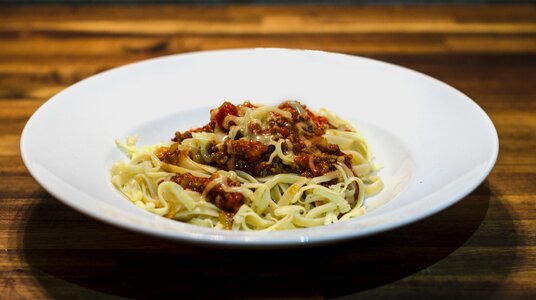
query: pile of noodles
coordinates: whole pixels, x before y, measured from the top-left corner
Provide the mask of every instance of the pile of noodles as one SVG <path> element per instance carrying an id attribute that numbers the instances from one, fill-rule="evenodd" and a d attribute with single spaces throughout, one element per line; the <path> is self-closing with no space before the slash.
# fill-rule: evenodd
<path id="1" fill-rule="evenodd" d="M 199 162 L 187 156 L 182 157 L 177 166 L 161 162 L 155 154 L 156 149 L 170 144 L 149 145 L 140 147 L 136 146 L 136 138 L 127 138 L 125 142 L 117 142 L 118 147 L 128 156 L 129 161 L 120 161 L 114 164 L 111 170 L 111 180 L 114 186 L 136 205 L 150 212 L 180 221 L 201 226 L 237 230 L 277 230 L 301 228 L 330 224 L 350 219 L 365 214 L 363 203 L 365 197 L 378 193 L 383 187 L 382 179 L 374 175 L 377 170 L 373 162 L 369 147 L 363 136 L 348 123 L 323 108 L 316 114 L 326 118 L 335 129 L 327 129 L 324 136 L 329 143 L 338 145 L 341 151 L 352 156 L 351 170 L 346 164 L 336 164 L 334 170 L 321 176 L 309 178 L 294 174 L 280 174 L 264 177 L 254 177 L 240 170 L 226 171 Z M 233 138 L 239 131 L 242 136 L 248 136 L 247 125 L 253 119 L 261 123 L 266 122 L 268 114 L 275 111 L 281 114 L 288 113 L 270 105 L 247 109 L 243 117 L 234 117 L 227 138 Z M 223 211 L 205 198 L 212 185 L 222 184 L 225 192 L 241 193 L 246 202 L 233 214 Z M 191 138 L 182 141 L 181 145 L 202 156 L 207 154 L 209 145 L 222 139 L 218 133 L 194 132 Z M 208 185 L 203 193 L 185 189 L 178 184 L 168 179 L 174 175 L 188 173 L 195 176 L 209 178 L 216 172 L 219 176 Z M 276 148 L 271 155 L 270 161 L 277 156 L 283 163 L 292 164 L 292 152 L 285 153 L 281 147 L 283 140 L 265 140 L 266 145 L 272 145 Z M 227 178 L 240 182 L 240 186 L 227 186 Z"/>

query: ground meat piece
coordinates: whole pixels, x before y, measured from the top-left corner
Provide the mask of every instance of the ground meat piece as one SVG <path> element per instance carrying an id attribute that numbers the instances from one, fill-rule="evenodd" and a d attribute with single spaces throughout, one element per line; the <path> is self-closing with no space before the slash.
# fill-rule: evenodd
<path id="1" fill-rule="evenodd" d="M 293 127 L 293 123 L 289 119 L 282 117 L 278 117 L 280 118 L 276 118 L 274 123 L 275 123 L 271 128 L 270 132 L 272 135 L 275 134 L 279 134 L 281 137 L 286 138 L 290 135 Z"/>
<path id="2" fill-rule="evenodd" d="M 287 128 L 283 127 L 278 129 L 278 133 L 284 138 L 287 138 L 289 136 L 290 132 L 291 131 Z"/>
<path id="3" fill-rule="evenodd" d="M 343 162 L 348 168 L 352 169 L 352 155 L 348 154 L 345 154 L 343 155 L 344 159 L 343 157 Z"/>
<path id="4" fill-rule="evenodd" d="M 309 164 L 310 156 L 312 155 L 306 154 L 302 154 L 294 156 L 294 171 L 302 176 L 311 177 L 315 176 L 314 175 L 310 170 Z"/>
<path id="5" fill-rule="evenodd" d="M 313 159 L 314 169 L 311 170 L 315 176 L 320 176 L 325 174 L 336 169 L 335 166 L 337 163 L 337 156 L 321 153 L 323 154 L 317 154 L 313 155 Z"/>
<path id="6" fill-rule="evenodd" d="M 171 139 L 173 140 L 172 141 L 180 143 L 185 139 L 192 138 L 192 133 L 197 132 L 214 132 L 215 123 L 212 121 L 202 127 L 197 128 L 193 128 L 185 132 L 178 132 L 180 131 L 175 132 L 175 137 Z"/>
<path id="7" fill-rule="evenodd" d="M 225 192 L 222 184 L 216 186 L 209 191 L 207 195 L 208 199 L 221 209 L 228 211 L 236 212 L 244 202 L 245 199 L 243 195 L 239 193 L 230 192 Z M 240 182 L 227 178 L 226 182 L 228 186 L 235 187 L 240 186 Z M 211 178 L 212 181 L 220 175 L 214 174 Z"/>
<path id="8" fill-rule="evenodd" d="M 292 118 L 295 122 L 307 120 L 309 117 L 306 106 L 296 101 L 286 101 L 278 106 L 278 108 L 289 112 L 292 114 Z"/>
<path id="9" fill-rule="evenodd" d="M 273 174 L 289 173 L 290 172 L 290 168 L 287 165 L 283 164 L 283 163 L 279 157 L 275 157 L 272 162 L 271 164 L 268 164 L 270 173 Z"/>
<path id="10" fill-rule="evenodd" d="M 237 159 L 245 159 L 249 161 L 253 161 L 258 160 L 260 156 L 268 150 L 268 147 L 262 143 L 258 141 L 236 140 L 229 140 L 225 143 L 227 147 L 227 153 L 231 155 L 235 155 Z"/>
<path id="11" fill-rule="evenodd" d="M 236 212 L 241 207 L 244 202 L 244 197 L 242 194 L 238 193 L 228 193 L 225 192 L 221 193 L 215 194 L 214 199 L 213 201 L 215 205 L 222 209 L 226 211 L 231 211 Z M 213 195 L 213 193 L 209 193 L 209 195 Z"/>
<path id="12" fill-rule="evenodd" d="M 215 122 L 211 121 L 209 123 L 202 127 L 196 128 L 189 130 L 192 132 L 214 132 L 215 124 Z"/>
<path id="13" fill-rule="evenodd" d="M 262 130 L 261 125 L 255 122 L 249 122 L 248 126 L 248 130 L 252 133 L 257 135 L 260 134 L 261 134 Z"/>
<path id="14" fill-rule="evenodd" d="M 172 177 L 170 180 L 180 185 L 185 189 L 187 189 L 195 191 L 200 193 L 204 193 L 203 192 L 206 186 L 211 180 L 210 178 L 197 177 L 189 173 L 186 173 L 182 174 L 178 174 Z"/>
<path id="15" fill-rule="evenodd" d="M 276 135 L 277 134 L 282 137 L 285 138 L 291 133 L 293 126 L 294 128 L 294 123 L 292 120 L 282 116 L 281 115 L 273 114 L 269 120 L 268 121 L 268 129 L 263 132 L 263 133 L 272 135 Z"/>
<path id="16" fill-rule="evenodd" d="M 326 129 L 335 127 L 331 126 L 327 118 L 323 116 L 315 115 L 311 113 L 312 117 L 311 116 L 311 121 L 315 123 L 317 130 L 321 130 L 322 133 L 320 134 L 324 134 Z"/>
<path id="17" fill-rule="evenodd" d="M 315 147 L 322 152 L 326 152 L 327 153 L 337 155 L 342 155 L 342 153 L 339 148 L 340 147 L 336 144 L 332 144 L 328 143 L 327 139 L 323 137 L 317 137 L 311 140 L 314 146 Z"/>
<path id="18" fill-rule="evenodd" d="M 178 147 L 179 143 L 174 143 L 170 145 L 172 146 L 166 147 L 161 147 L 156 150 L 155 153 L 159 160 L 169 164 L 176 165 L 178 165 L 181 155 L 187 155 L 184 150 L 180 150 Z"/>
<path id="19" fill-rule="evenodd" d="M 310 152 L 306 150 L 309 148 L 305 141 L 299 138 L 299 136 L 292 135 L 288 137 L 292 145 L 292 152 L 293 150 L 294 154 L 298 154 L 303 151 Z"/>
<path id="20" fill-rule="evenodd" d="M 223 185 L 219 184 L 212 188 L 206 195 L 207 199 L 221 209 L 230 212 L 236 212 L 244 202 L 244 196 L 239 193 L 228 192 L 224 191 Z M 195 176 L 189 173 L 187 173 L 174 175 L 170 180 L 180 185 L 185 189 L 192 190 L 202 194 L 208 184 L 219 176 L 218 174 L 214 174 L 209 178 L 204 178 Z M 240 184 L 238 181 L 227 179 L 227 186 L 239 186 Z"/>
<path id="21" fill-rule="evenodd" d="M 154 152 L 154 153 L 157 157 L 159 160 L 163 161 L 163 160 L 165 156 L 168 151 L 169 147 L 158 147 Z"/>
<path id="22" fill-rule="evenodd" d="M 229 158 L 229 156 L 226 151 L 226 147 L 225 144 L 216 144 L 218 145 L 213 145 L 210 149 L 210 160 L 215 166 L 224 165 L 226 164 Z"/>
<path id="23" fill-rule="evenodd" d="M 314 177 L 321 176 L 327 173 L 336 169 L 334 165 L 337 165 L 339 156 L 323 153 L 308 154 L 302 153 L 302 154 L 294 156 L 294 163 L 293 170 L 294 172 L 306 177 Z M 351 156 L 346 155 L 349 156 L 351 162 Z"/>
<path id="24" fill-rule="evenodd" d="M 192 138 L 192 134 L 191 131 L 181 132 L 177 131 L 176 133 L 175 131 L 175 135 L 172 139 L 173 142 L 177 142 L 179 143 L 183 141 L 185 139 Z"/>

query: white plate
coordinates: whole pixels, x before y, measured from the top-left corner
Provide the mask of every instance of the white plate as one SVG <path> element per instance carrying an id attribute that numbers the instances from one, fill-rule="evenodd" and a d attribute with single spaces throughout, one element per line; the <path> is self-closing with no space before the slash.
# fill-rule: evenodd
<path id="1" fill-rule="evenodd" d="M 158 58 L 117 68 L 86 79 L 62 91 L 39 108 L 27 123 L 21 138 L 21 153 L 28 170 L 45 189 L 64 203 L 94 218 L 125 228 L 152 235 L 189 242 L 234 247 L 287 247 L 336 241 L 365 236 L 408 224 L 433 214 L 453 204 L 467 195 L 483 181 L 494 165 L 498 152 L 498 137 L 492 122 L 480 107 L 459 91 L 439 81 L 417 72 L 393 65 L 365 58 L 317 51 L 274 49 L 248 49 L 192 53 Z M 160 217 L 140 209 L 118 194 L 109 182 L 109 169 L 114 162 L 124 158 L 114 144 L 114 139 L 139 134 L 141 144 L 170 140 L 175 131 L 206 124 L 210 110 L 226 100 L 237 103 L 247 99 L 263 104 L 275 104 L 288 99 L 298 99 L 317 111 L 324 106 L 355 124 L 368 138 L 376 158 L 384 167 L 379 173 L 385 182 L 385 189 L 378 195 L 365 201 L 369 212 L 362 217 L 328 226 L 268 233 L 223 231 L 192 226 Z"/>

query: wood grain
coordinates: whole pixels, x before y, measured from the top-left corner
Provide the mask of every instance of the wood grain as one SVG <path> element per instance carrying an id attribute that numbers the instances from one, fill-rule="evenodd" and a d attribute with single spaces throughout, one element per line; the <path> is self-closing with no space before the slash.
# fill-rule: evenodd
<path id="1" fill-rule="evenodd" d="M 96 6 L 0 6 L 0 298 L 7 299 L 221 298 L 301 298 L 362 297 L 368 299 L 454 299 L 459 298 L 490 299 L 528 299 L 536 294 L 536 5 L 456 6 L 362 6 Z M 125 231 L 88 218 L 66 207 L 40 187 L 27 172 L 19 155 L 20 133 L 31 114 L 51 96 L 81 79 L 122 64 L 163 55 L 192 51 L 244 47 L 281 47 L 319 49 L 366 56 L 398 64 L 424 72 L 458 88 L 477 102 L 491 116 L 500 137 L 500 154 L 495 168 L 483 184 L 456 205 L 430 218 L 391 232 L 352 242 L 308 249 L 258 251 L 201 248 L 152 238 Z"/>

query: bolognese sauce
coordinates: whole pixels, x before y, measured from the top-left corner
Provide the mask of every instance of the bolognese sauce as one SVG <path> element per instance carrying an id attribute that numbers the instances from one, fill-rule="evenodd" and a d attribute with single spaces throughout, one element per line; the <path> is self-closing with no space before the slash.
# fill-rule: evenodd
<path id="1" fill-rule="evenodd" d="M 197 162 L 228 171 L 242 170 L 255 177 L 263 177 L 285 173 L 293 173 L 310 178 L 320 176 L 335 170 L 337 165 L 344 165 L 352 170 L 352 156 L 341 151 L 338 145 L 329 143 L 324 136 L 326 130 L 336 128 L 328 122 L 327 118 L 313 113 L 304 105 L 296 101 L 288 101 L 277 106 L 277 110 L 270 111 L 266 114 L 263 124 L 253 119 L 246 125 L 244 130 L 236 131 L 236 117 L 243 117 L 257 106 L 247 101 L 238 106 L 226 101 L 218 108 L 211 110 L 211 120 L 204 126 L 183 132 L 176 132 L 171 146 L 157 149 L 155 153 L 160 160 L 168 164 L 177 165 L 184 154 Z M 225 182 L 215 185 L 210 183 L 216 179 L 219 174 L 214 174 L 209 178 L 200 178 L 188 173 L 175 175 L 170 179 L 183 187 L 206 195 L 206 199 L 225 211 L 234 212 L 244 203 L 244 196 L 239 193 L 228 192 L 224 187 L 240 185 L 227 177 Z M 180 150 L 179 145 L 192 137 L 193 133 L 213 133 L 223 137 L 207 146 L 207 155 L 195 157 L 186 150 Z M 284 154 L 292 158 L 288 161 L 284 161 L 278 156 L 273 154 L 278 144 Z"/>

